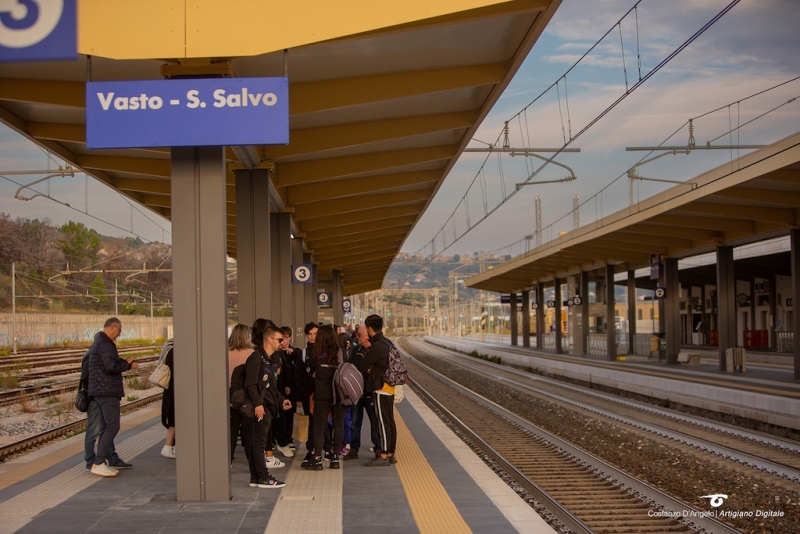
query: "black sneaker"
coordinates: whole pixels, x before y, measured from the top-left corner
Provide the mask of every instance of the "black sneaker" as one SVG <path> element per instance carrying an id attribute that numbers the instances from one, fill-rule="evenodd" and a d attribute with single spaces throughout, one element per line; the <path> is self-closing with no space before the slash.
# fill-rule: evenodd
<path id="1" fill-rule="evenodd" d="M 258 482 L 257 479 L 253 478 L 251 478 L 249 484 L 250 487 L 257 487 Z"/>
<path id="2" fill-rule="evenodd" d="M 364 465 L 368 467 L 385 466 L 390 466 L 392 465 L 388 459 L 388 458 L 385 459 L 380 457 L 367 461 Z"/>
<path id="3" fill-rule="evenodd" d="M 327 460 L 332 460 L 334 457 L 334 455 L 332 451 L 326 451 L 324 454 L 324 458 Z"/>
<path id="4" fill-rule="evenodd" d="M 388 457 L 389 462 L 392 464 L 397 464 L 398 461 L 395 455 L 392 455 Z"/>
<path id="5" fill-rule="evenodd" d="M 260 481 L 256 484 L 258 488 L 280 488 L 285 487 L 285 482 L 279 481 L 274 477 L 270 476 L 266 481 Z"/>
<path id="6" fill-rule="evenodd" d="M 339 469 L 340 467 L 340 462 L 338 456 L 335 456 L 330 462 L 329 468 L 332 469 Z"/>
<path id="7" fill-rule="evenodd" d="M 313 458 L 313 456 L 310 460 L 304 461 L 301 465 L 301 469 L 312 470 L 316 471 L 323 470 L 323 467 L 321 458 Z"/>
<path id="8" fill-rule="evenodd" d="M 108 466 L 118 469 L 128 469 L 132 468 L 132 464 L 126 462 L 117 456 L 117 457 L 108 460 Z"/>

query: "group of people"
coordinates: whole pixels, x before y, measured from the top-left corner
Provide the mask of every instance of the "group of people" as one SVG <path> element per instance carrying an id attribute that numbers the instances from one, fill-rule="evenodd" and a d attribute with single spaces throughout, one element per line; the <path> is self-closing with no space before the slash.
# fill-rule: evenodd
<path id="1" fill-rule="evenodd" d="M 292 438 L 293 416 L 297 413 L 309 416 L 308 438 L 305 444 L 307 452 L 300 468 L 316 471 L 323 470 L 323 459 L 331 469 L 340 469 L 340 460 L 358 460 L 361 446 L 361 428 L 365 411 L 370 421 L 373 457 L 364 464 L 370 467 L 396 464 L 395 450 L 397 438 L 393 407 L 395 388 L 383 380 L 389 361 L 390 342 L 383 334 L 383 318 L 371 314 L 361 325 L 352 330 L 312 322 L 305 325 L 306 346 L 303 350 L 292 346 L 292 328 L 278 326 L 268 319 L 257 319 L 252 327 L 240 324 L 234 327 L 229 338 L 228 367 L 231 398 L 238 389 L 245 408 L 230 406 L 230 437 L 231 463 L 240 437 L 250 467 L 250 487 L 279 488 L 286 485 L 271 475 L 269 469 L 277 469 L 285 465 L 274 453 L 292 457 L 296 448 Z M 90 399 L 85 440 L 85 467 L 98 476 L 111 477 L 132 466 L 117 455 L 113 441 L 120 429 L 120 402 L 124 394 L 122 372 L 139 367 L 133 358 L 121 359 L 115 343 L 122 330 L 121 320 L 114 317 L 108 319 L 83 358 L 81 386 L 87 388 Z M 361 374 L 364 382 L 364 396 L 351 406 L 344 406 L 337 397 L 334 386 L 334 374 L 345 361 L 354 364 Z M 167 430 L 167 440 L 160 453 L 167 458 L 175 458 L 174 375 L 172 371 L 169 387 L 165 388 L 162 404 L 162 423 Z M 164 346 L 160 360 L 173 369 L 173 347 L 171 339 Z"/>
<path id="2" fill-rule="evenodd" d="M 358 459 L 363 413 L 367 412 L 370 421 L 374 455 L 365 466 L 388 466 L 395 463 L 396 433 L 394 418 L 394 388 L 384 382 L 384 374 L 389 364 L 389 349 L 391 342 L 382 335 L 383 321 L 379 315 L 371 315 L 355 330 L 357 341 L 349 342 L 351 335 L 331 325 L 312 323 L 305 324 L 306 347 L 302 350 L 291 345 L 292 330 L 288 327 L 279 327 L 267 319 L 257 319 L 252 328 L 241 324 L 234 326 L 229 339 L 229 379 L 232 400 L 239 389 L 245 390 L 244 400 L 254 407 L 252 419 L 248 415 L 249 407 L 238 409 L 231 403 L 231 461 L 240 435 L 250 468 L 250 487 L 279 488 L 286 485 L 270 474 L 269 470 L 283 467 L 284 463 L 274 456 L 275 451 L 286 457 L 292 457 L 296 448 L 292 439 L 293 418 L 295 413 L 309 415 L 308 439 L 305 444 L 307 453 L 301 465 L 303 469 L 318 471 L 323 469 L 323 460 L 328 460 L 330 469 L 340 469 L 340 460 Z M 334 386 L 334 374 L 345 361 L 355 364 L 364 379 L 365 394 L 354 406 L 344 406 L 337 397 Z"/>

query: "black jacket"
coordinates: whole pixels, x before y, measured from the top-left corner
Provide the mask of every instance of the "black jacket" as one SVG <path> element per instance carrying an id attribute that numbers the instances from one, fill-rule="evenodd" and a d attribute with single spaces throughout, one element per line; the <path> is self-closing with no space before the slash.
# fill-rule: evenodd
<path id="1" fill-rule="evenodd" d="M 262 347 L 257 347 L 245 363 L 245 370 L 244 389 L 254 406 L 263 405 L 265 410 L 265 417 L 271 419 L 281 405 L 284 398 L 278 388 L 276 373 L 276 367 Z"/>
<path id="2" fill-rule="evenodd" d="M 311 361 L 312 360 L 313 344 L 308 343 L 305 350 L 299 351 L 298 362 L 294 370 L 294 390 L 296 402 L 302 402 L 313 394 L 315 386 L 314 371 Z M 305 408 L 308 409 L 307 405 Z"/>
<path id="3" fill-rule="evenodd" d="M 315 401 L 323 400 L 332 401 L 334 397 L 333 394 L 333 377 L 338 367 L 342 363 L 343 357 L 341 349 L 338 354 L 338 362 L 332 361 L 329 362 L 327 355 L 323 355 L 319 360 L 312 358 L 310 362 L 313 372 L 315 384 L 314 389 L 314 397 Z"/>
<path id="4" fill-rule="evenodd" d="M 355 346 L 353 351 L 351 353 L 350 359 L 350 363 L 352 363 L 361 370 L 361 363 L 363 362 L 366 353 L 368 349 L 363 347 L 360 344 Z M 370 374 L 363 371 L 361 371 L 365 386 L 369 378 L 370 378 Z M 364 397 L 369 397 L 368 393 L 365 388 Z"/>
<path id="5" fill-rule="evenodd" d="M 131 365 L 125 360 L 119 357 L 116 344 L 101 330 L 95 336 L 94 342 L 89 351 L 89 359 L 88 394 L 93 397 L 105 396 L 123 398 L 124 392 L 122 373 L 130 369 Z"/>
<path id="6" fill-rule="evenodd" d="M 370 346 L 367 350 L 362 361 L 356 363 L 357 368 L 365 375 L 365 392 L 370 392 L 382 389 L 384 384 L 384 376 L 389 364 L 389 346 L 391 346 L 391 341 L 384 337 L 383 332 L 378 332 L 376 335 L 370 338 Z"/>

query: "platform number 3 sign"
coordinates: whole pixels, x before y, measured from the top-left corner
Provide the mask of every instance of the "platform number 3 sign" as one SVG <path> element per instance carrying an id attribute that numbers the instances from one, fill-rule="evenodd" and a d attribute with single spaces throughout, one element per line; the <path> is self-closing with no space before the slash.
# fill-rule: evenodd
<path id="1" fill-rule="evenodd" d="M 308 264 L 296 264 L 292 266 L 292 282 L 296 284 L 308 284 L 312 283 L 312 266 Z"/>
<path id="2" fill-rule="evenodd" d="M 77 58 L 76 0 L 0 0 L 0 62 L 48 60 L 68 60 Z"/>

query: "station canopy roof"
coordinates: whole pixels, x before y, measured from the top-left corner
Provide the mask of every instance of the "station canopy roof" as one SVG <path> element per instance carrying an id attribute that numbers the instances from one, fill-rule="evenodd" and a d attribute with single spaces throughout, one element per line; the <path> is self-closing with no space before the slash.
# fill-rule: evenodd
<path id="1" fill-rule="evenodd" d="M 537 284 L 611 265 L 619 272 L 648 266 L 652 254 L 680 258 L 711 252 L 721 245 L 736 246 L 782 236 L 800 224 L 800 132 L 778 142 L 731 161 L 661 193 L 592 223 L 580 227 L 502 264 L 466 280 L 467 287 L 505 293 L 527 289 Z"/>
<path id="2" fill-rule="evenodd" d="M 379 288 L 391 262 L 477 128 L 506 87 L 560 4 L 560 0 L 411 0 L 386 6 L 363 0 L 312 3 L 203 0 L 168 2 L 130 2 L 126 0 L 82 0 L 79 4 L 78 61 L 0 64 L 0 121 L 128 197 L 169 219 L 171 215 L 170 149 L 87 150 L 85 142 L 85 81 L 151 80 L 177 76 L 223 76 L 246 77 L 289 75 L 290 144 L 227 149 L 227 227 L 229 255 L 236 256 L 235 168 L 270 168 L 272 211 L 290 211 L 296 236 L 303 238 L 323 278 L 333 269 L 341 269 L 346 295 Z"/>

